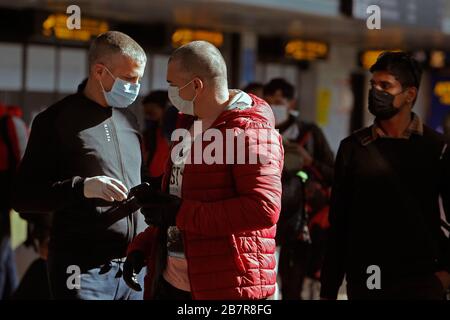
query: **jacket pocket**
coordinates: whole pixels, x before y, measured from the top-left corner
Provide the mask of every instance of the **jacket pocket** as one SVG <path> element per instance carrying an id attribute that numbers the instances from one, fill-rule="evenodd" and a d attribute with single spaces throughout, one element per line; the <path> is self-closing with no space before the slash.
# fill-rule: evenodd
<path id="1" fill-rule="evenodd" d="M 231 235 L 230 240 L 233 251 L 233 255 L 235 264 L 239 273 L 241 274 L 245 274 L 247 270 L 246 270 L 244 262 L 241 257 L 241 253 L 239 249 L 239 247 L 236 241 L 236 239 L 234 235 Z"/>

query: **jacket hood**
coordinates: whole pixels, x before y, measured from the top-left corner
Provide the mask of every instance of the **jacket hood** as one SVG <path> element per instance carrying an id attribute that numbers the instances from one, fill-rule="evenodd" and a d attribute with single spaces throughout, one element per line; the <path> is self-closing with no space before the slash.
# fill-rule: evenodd
<path id="1" fill-rule="evenodd" d="M 216 120 L 212 126 L 213 127 L 219 126 L 223 123 L 235 124 L 236 122 L 240 123 L 249 121 L 253 122 L 257 122 L 273 128 L 275 127 L 275 121 L 273 113 L 271 108 L 266 101 L 252 94 L 248 94 L 252 101 L 251 107 L 244 109 L 240 109 L 238 108 L 224 111 Z"/>
<path id="2" fill-rule="evenodd" d="M 260 98 L 252 94 L 247 94 L 251 99 L 252 103 L 250 107 L 244 109 L 236 108 L 222 112 L 211 126 L 216 128 L 224 126 L 228 127 L 241 126 L 251 122 L 260 124 L 266 127 L 275 128 L 275 119 L 271 108 L 267 102 Z M 178 127 L 186 127 L 194 121 L 195 117 L 187 115 L 181 114 Z"/>

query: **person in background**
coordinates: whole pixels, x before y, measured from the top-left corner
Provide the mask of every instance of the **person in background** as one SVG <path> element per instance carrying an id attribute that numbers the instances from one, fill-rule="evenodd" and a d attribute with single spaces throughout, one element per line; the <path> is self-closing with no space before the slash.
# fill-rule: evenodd
<path id="1" fill-rule="evenodd" d="M 329 219 L 331 224 L 326 255 L 321 276 L 321 298 L 326 299 L 335 299 L 345 276 L 347 284 L 348 299 L 378 300 L 405 299 L 429 299 L 444 300 L 444 291 L 450 287 L 450 242 L 441 228 L 439 201 L 440 195 L 448 222 L 450 218 L 450 151 L 445 137 L 423 124 L 419 116 L 412 111 L 418 95 L 422 72 L 419 63 L 406 52 L 383 52 L 370 68 L 371 76 L 368 104 L 369 110 L 376 118 L 373 124 L 354 133 L 341 142 L 337 156 Z"/>
<path id="2" fill-rule="evenodd" d="M 264 85 L 262 83 L 256 82 L 252 82 L 248 84 L 241 90 L 247 93 L 250 93 L 260 98 L 263 98 L 263 89 Z"/>
<path id="3" fill-rule="evenodd" d="M 8 105 L 7 107 L 7 111 L 11 116 L 22 119 L 23 117 L 23 111 L 21 107 L 17 105 Z"/>
<path id="4" fill-rule="evenodd" d="M 174 130 L 176 129 L 177 123 L 179 119 L 179 113 L 178 109 L 171 104 L 169 103 L 168 107 L 167 108 L 163 117 L 162 131 L 167 140 L 167 141 L 171 141 L 171 137 Z"/>
<path id="5" fill-rule="evenodd" d="M 28 214 L 21 213 L 20 216 L 27 221 L 28 227 L 28 234 L 25 243 L 26 246 L 32 247 L 38 256 L 29 266 L 23 276 L 17 289 L 12 296 L 12 300 L 51 300 L 50 289 L 48 279 L 48 268 L 47 264 L 48 254 L 48 246 L 50 238 L 50 234 L 52 215 L 50 214 L 46 214 L 36 215 L 32 213 Z"/>
<path id="6" fill-rule="evenodd" d="M 154 91 L 147 95 L 142 101 L 144 111 L 145 125 L 145 129 L 143 134 L 144 154 L 144 163 L 148 177 L 144 177 L 144 180 L 148 181 L 153 186 L 160 186 L 162 177 L 169 154 L 169 141 L 164 133 L 165 116 L 168 109 L 169 103 L 167 91 L 160 90 Z"/>
<path id="7" fill-rule="evenodd" d="M 275 78 L 264 86 L 264 99 L 271 105 L 275 118 L 276 126 L 283 138 L 285 157 L 282 182 L 283 182 L 282 207 L 277 235 L 277 245 L 280 252 L 279 261 L 279 274 L 281 282 L 282 299 L 294 300 L 300 299 L 304 280 L 306 276 L 318 281 L 324 250 L 324 240 L 326 236 L 330 187 L 332 179 L 334 158 L 328 143 L 321 129 L 315 124 L 306 122 L 300 119 L 296 110 L 295 90 L 293 86 L 282 78 Z M 307 181 L 301 179 L 298 174 L 302 170 L 308 177 Z"/>
<path id="8" fill-rule="evenodd" d="M 28 133 L 25 123 L 11 111 L 15 110 L 0 104 L 0 299 L 9 299 L 17 286 L 18 282 L 14 256 L 11 246 L 10 238 L 11 234 L 10 225 L 10 214 L 12 207 L 12 194 L 11 192 L 16 169 L 25 151 Z"/>

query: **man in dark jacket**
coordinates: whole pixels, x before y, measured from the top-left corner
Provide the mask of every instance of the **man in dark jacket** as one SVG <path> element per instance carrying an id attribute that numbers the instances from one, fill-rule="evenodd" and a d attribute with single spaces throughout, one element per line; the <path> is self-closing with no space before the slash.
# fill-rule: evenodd
<path id="1" fill-rule="evenodd" d="M 450 284 L 450 258 L 449 241 L 441 230 L 439 199 L 441 194 L 448 221 L 450 210 L 450 154 L 444 137 L 423 124 L 418 116 L 411 111 L 417 96 L 421 75 L 420 67 L 415 60 L 405 53 L 388 52 L 381 55 L 371 68 L 372 76 L 369 97 L 369 110 L 376 118 L 374 124 L 353 134 L 341 142 L 337 157 L 330 213 L 331 228 L 328 248 L 322 272 L 321 298 L 334 300 L 345 275 L 347 280 L 347 294 L 350 299 L 443 299 L 444 291 Z"/>
<path id="2" fill-rule="evenodd" d="M 106 212 L 114 202 L 126 199 L 128 190 L 140 183 L 141 158 L 140 141 L 136 118 L 127 107 L 135 100 L 139 90 L 139 81 L 142 77 L 146 62 L 145 51 L 132 39 L 123 33 L 111 31 L 101 35 L 94 40 L 89 52 L 89 77 L 83 90 L 56 103 L 38 115 L 34 121 L 26 152 L 18 171 L 17 182 L 14 192 L 13 207 L 20 212 L 54 212 L 49 251 L 48 263 L 51 292 L 56 299 L 140 299 L 142 295 L 128 289 L 121 277 L 121 267 L 127 246 L 136 234 L 143 230 L 144 220 L 138 212 L 132 212 L 126 217 L 114 222 L 107 221 Z M 142 280 L 143 274 L 138 278 Z"/>

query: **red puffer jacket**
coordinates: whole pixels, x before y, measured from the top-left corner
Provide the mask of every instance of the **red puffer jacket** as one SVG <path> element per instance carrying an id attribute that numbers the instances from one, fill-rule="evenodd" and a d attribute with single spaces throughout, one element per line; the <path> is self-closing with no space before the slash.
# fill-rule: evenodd
<path id="1" fill-rule="evenodd" d="M 251 95 L 253 102 L 251 107 L 243 110 L 235 109 L 224 111 L 211 127 L 217 129 L 225 135 L 225 129 L 232 129 L 235 137 L 244 130 L 249 138 L 246 144 L 247 154 L 261 151 L 256 146 L 267 146 L 266 154 L 270 161 L 254 164 L 186 164 L 183 172 L 182 189 L 182 203 L 177 218 L 177 226 L 182 232 L 193 299 L 265 299 L 274 293 L 276 280 L 275 241 L 276 227 L 281 205 L 281 174 L 283 166 L 283 150 L 281 138 L 274 128 L 274 119 L 271 109 L 265 101 Z M 148 227 L 144 232 L 138 235 L 130 245 L 128 252 L 139 250 L 143 251 L 147 257 L 148 272 L 145 282 L 145 300 L 152 297 L 155 282 L 163 268 L 157 263 L 157 259 L 165 259 L 164 251 L 157 250 L 165 245 L 160 243 L 166 230 L 159 230 L 154 227 Z M 162 189 L 166 191 L 172 165 L 169 158 Z M 257 129 L 265 129 L 271 133 L 260 136 Z M 211 142 L 207 141 L 202 144 L 203 149 Z"/>

